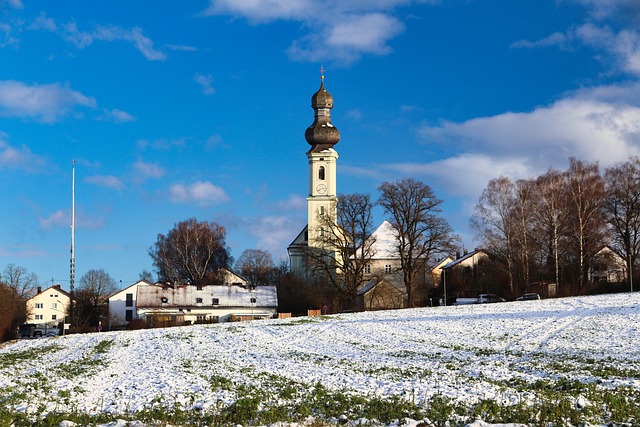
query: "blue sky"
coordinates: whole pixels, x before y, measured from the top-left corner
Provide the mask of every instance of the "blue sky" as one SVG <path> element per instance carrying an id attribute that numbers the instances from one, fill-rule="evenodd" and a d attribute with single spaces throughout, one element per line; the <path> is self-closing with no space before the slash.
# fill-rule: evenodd
<path id="1" fill-rule="evenodd" d="M 76 160 L 76 278 L 90 269 L 102 268 L 124 286 L 136 281 L 143 270 L 153 270 L 148 251 L 159 233 L 167 233 L 175 223 L 192 217 L 214 221 L 228 228 L 227 242 L 236 258 L 246 249 L 268 249 L 278 262 L 306 221 L 307 164 L 304 131 L 314 118 L 309 99 L 319 86 L 321 65 L 326 69 L 326 86 L 335 99 L 332 121 L 339 130 L 338 192 L 369 192 L 375 200 L 379 183 L 409 176 L 425 181 L 444 202 L 445 216 L 470 249 L 475 245 L 467 223 L 487 180 L 504 174 L 515 179 L 535 176 L 551 168 L 566 169 L 570 157 L 599 162 L 602 168 L 640 154 L 640 5 L 637 0 L 326 0 L 219 0 L 185 2 L 117 1 L 112 2 L 0 0 L 0 268 L 11 262 L 37 274 L 42 283 L 54 281 L 68 289 L 72 159 Z M 376 222 L 386 219 L 377 210 Z"/>

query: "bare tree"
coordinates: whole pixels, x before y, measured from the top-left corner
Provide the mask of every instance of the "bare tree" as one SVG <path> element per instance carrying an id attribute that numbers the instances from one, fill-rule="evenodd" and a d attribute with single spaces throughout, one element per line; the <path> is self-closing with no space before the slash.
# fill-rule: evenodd
<path id="1" fill-rule="evenodd" d="M 0 277 L 3 282 L 12 289 L 14 290 L 17 296 L 25 301 L 35 295 L 38 284 L 38 278 L 34 273 L 30 273 L 23 267 L 11 263 L 6 265 Z"/>
<path id="2" fill-rule="evenodd" d="M 408 303 L 410 307 L 414 306 L 414 280 L 419 272 L 424 271 L 433 260 L 434 256 L 450 253 L 454 248 L 457 239 L 448 223 L 440 214 L 442 201 L 435 196 L 429 186 L 412 178 L 407 178 L 393 182 L 384 182 L 378 187 L 381 194 L 377 203 L 383 207 L 397 231 L 398 245 L 398 253 L 400 257 L 400 264 L 403 274 L 403 280 L 407 291 Z"/>
<path id="3" fill-rule="evenodd" d="M 323 231 L 319 238 L 321 248 L 310 248 L 306 255 L 313 271 L 321 277 L 332 284 L 342 295 L 347 309 L 354 309 L 356 305 L 357 290 L 368 280 L 364 276 L 365 265 L 369 264 L 374 254 L 373 249 L 375 241 L 372 237 L 372 203 L 368 194 L 353 193 L 355 194 L 339 195 L 337 206 L 333 206 L 334 212 L 327 212 L 321 217 L 319 222 Z M 335 223 L 333 218 L 338 219 Z"/>
<path id="4" fill-rule="evenodd" d="M 235 264 L 235 270 L 241 274 L 248 282 L 250 286 L 268 285 L 273 281 L 275 266 L 271 253 L 265 250 L 257 249 L 246 249 L 239 257 Z"/>
<path id="5" fill-rule="evenodd" d="M 603 207 L 604 214 L 611 229 L 613 245 L 620 253 L 624 254 L 627 261 L 628 278 L 632 281 L 633 268 L 640 252 L 640 158 L 634 157 L 625 162 L 617 164 L 605 170 L 605 190 L 606 195 Z"/>
<path id="6" fill-rule="evenodd" d="M 154 283 L 153 274 L 149 271 L 145 269 L 139 274 L 139 280 L 144 280 L 150 283 Z"/>
<path id="7" fill-rule="evenodd" d="M 192 284 L 201 284 L 211 280 L 221 267 L 227 267 L 233 262 L 225 242 L 226 234 L 225 228 L 214 222 L 199 222 L 194 218 L 177 223 L 167 235 L 158 234 L 157 241 L 149 252 L 157 269 L 159 281 L 186 281 Z"/>
<path id="8" fill-rule="evenodd" d="M 106 319 L 108 308 L 108 298 L 118 290 L 115 281 L 102 269 L 94 269 L 86 272 L 80 279 L 80 285 L 76 293 L 76 316 L 77 325 L 84 326 L 97 326 L 99 321 Z"/>
<path id="9" fill-rule="evenodd" d="M 514 235 L 515 245 L 517 249 L 517 258 L 519 261 L 519 270 L 521 282 L 524 286 L 521 290 L 526 292 L 530 279 L 531 259 L 530 255 L 533 250 L 532 239 L 530 239 L 531 229 L 531 218 L 533 214 L 535 191 L 535 183 L 531 180 L 518 180 L 516 183 L 516 205 L 514 215 L 515 231 Z"/>
<path id="10" fill-rule="evenodd" d="M 37 293 L 38 279 L 34 273 L 30 273 L 23 267 L 11 263 L 6 265 L 0 277 L 0 281 L 4 288 L 4 299 L 1 310 L 5 310 L 4 314 L 0 313 L 0 316 L 10 320 L 11 332 L 19 325 L 26 321 L 28 314 L 26 301 Z"/>
<path id="11" fill-rule="evenodd" d="M 602 245 L 606 231 L 602 208 L 604 201 L 604 184 L 597 163 L 587 163 L 571 158 L 567 178 L 570 197 L 570 210 L 573 227 L 572 236 L 577 245 L 578 269 L 578 283 L 579 289 L 583 290 L 587 271 L 587 262 Z"/>
<path id="12" fill-rule="evenodd" d="M 516 206 L 516 192 L 514 185 L 508 177 L 500 177 L 489 181 L 488 185 L 483 191 L 475 208 L 470 223 L 476 234 L 476 239 L 480 240 L 490 252 L 501 257 L 506 260 L 510 291 L 513 293 L 514 281 L 514 252 L 513 245 L 516 231 L 514 221 L 514 210 Z"/>

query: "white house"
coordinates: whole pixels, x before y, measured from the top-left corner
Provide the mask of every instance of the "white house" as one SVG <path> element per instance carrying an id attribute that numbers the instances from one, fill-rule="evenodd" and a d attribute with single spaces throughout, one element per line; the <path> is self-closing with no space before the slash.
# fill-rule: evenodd
<path id="1" fill-rule="evenodd" d="M 59 323 L 64 320 L 71 301 L 70 295 L 57 284 L 50 287 L 44 290 L 38 288 L 37 294 L 33 297 L 27 300 L 26 304 L 27 312 L 27 323 L 40 325 L 44 328 L 53 330 L 57 328 Z"/>
<path id="2" fill-rule="evenodd" d="M 125 326 L 133 320 L 138 318 L 137 311 L 137 291 L 140 286 L 150 286 L 153 284 L 145 280 L 141 280 L 128 287 L 117 292 L 108 298 L 109 325 L 109 329 L 117 329 Z"/>
<path id="3" fill-rule="evenodd" d="M 595 254 L 590 264 L 588 272 L 589 280 L 592 284 L 605 283 L 621 283 L 627 280 L 627 264 L 625 258 L 616 252 L 615 250 L 608 246 L 604 246 Z"/>
<path id="4" fill-rule="evenodd" d="M 148 326 L 172 326 L 186 323 L 211 322 L 222 322 L 232 320 L 242 320 L 270 318 L 276 314 L 278 304 L 276 286 L 259 286 L 252 288 L 248 286 L 246 280 L 227 269 L 223 269 L 223 284 L 209 285 L 201 285 L 158 283 L 147 286 L 138 286 L 136 302 L 137 317 L 145 320 Z"/>

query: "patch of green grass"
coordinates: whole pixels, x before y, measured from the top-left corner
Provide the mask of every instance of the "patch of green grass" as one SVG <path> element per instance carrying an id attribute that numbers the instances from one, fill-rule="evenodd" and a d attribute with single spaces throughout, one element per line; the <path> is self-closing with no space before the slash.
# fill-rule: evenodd
<path id="1" fill-rule="evenodd" d="M 7 351 L 0 353 L 0 367 L 4 368 L 8 368 L 28 361 L 33 362 L 40 360 L 46 354 L 58 351 L 61 349 L 61 345 L 53 344 L 43 346 L 27 350 L 15 351 Z"/>

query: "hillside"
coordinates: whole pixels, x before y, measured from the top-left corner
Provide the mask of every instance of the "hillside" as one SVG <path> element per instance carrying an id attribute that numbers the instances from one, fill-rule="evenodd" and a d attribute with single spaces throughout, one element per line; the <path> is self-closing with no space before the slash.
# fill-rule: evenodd
<path id="1" fill-rule="evenodd" d="M 376 418 L 389 425 L 394 418 L 429 419 L 435 425 L 445 417 L 461 426 L 477 417 L 493 422 L 528 422 L 527 416 L 555 423 L 564 416 L 570 426 L 585 421 L 599 424 L 627 422 L 640 424 L 640 293 L 602 296 L 335 315 L 331 316 L 147 330 L 99 333 L 20 341 L 0 349 L 0 419 L 30 420 L 50 414 L 50 419 L 93 416 L 96 423 L 116 419 L 165 419 L 174 423 L 246 424 L 250 418 L 261 424 L 299 419 L 312 415 L 322 420 Z"/>

